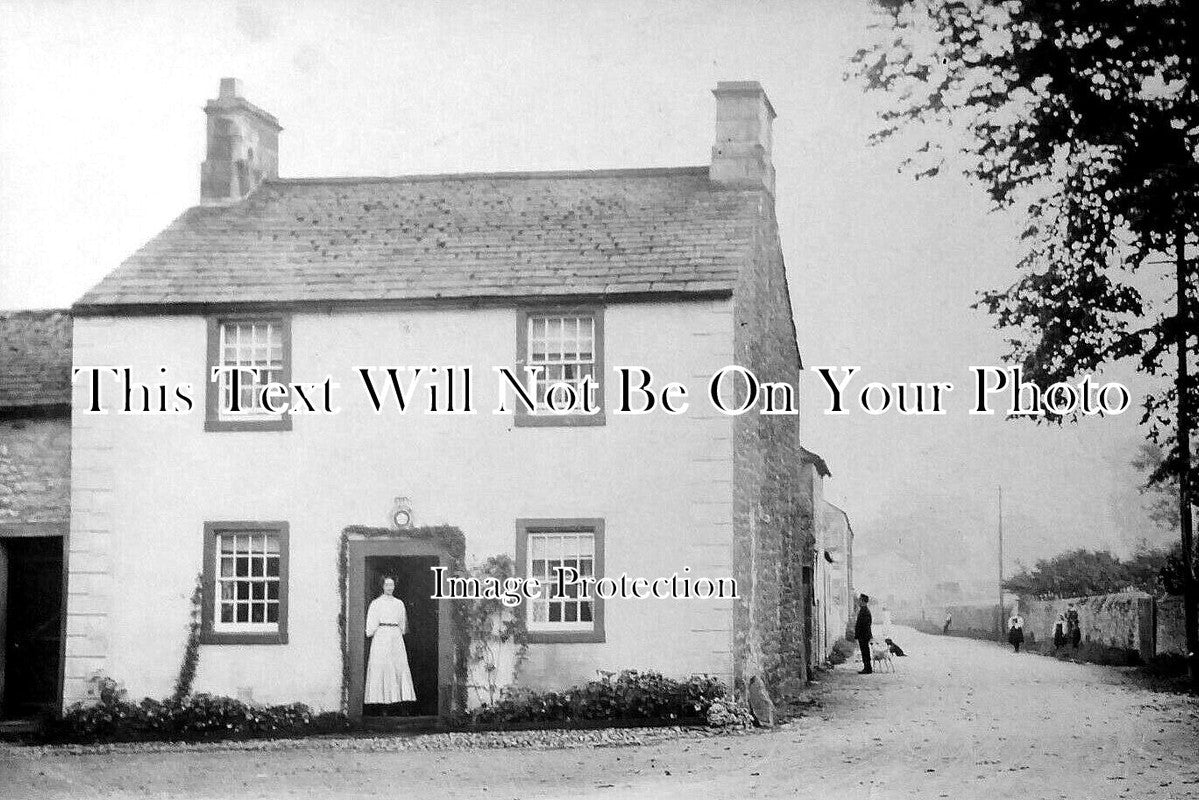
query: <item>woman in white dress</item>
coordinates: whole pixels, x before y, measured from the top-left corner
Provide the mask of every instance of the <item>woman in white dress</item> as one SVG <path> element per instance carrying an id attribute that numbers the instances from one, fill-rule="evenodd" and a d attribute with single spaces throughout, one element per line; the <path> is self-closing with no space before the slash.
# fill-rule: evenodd
<path id="1" fill-rule="evenodd" d="M 367 668 L 364 704 L 391 704 L 416 700 L 404 639 L 407 629 L 407 617 L 404 602 L 393 596 L 395 584 L 391 576 L 384 579 L 382 594 L 373 600 L 368 608 L 365 633 L 371 640 Z"/>

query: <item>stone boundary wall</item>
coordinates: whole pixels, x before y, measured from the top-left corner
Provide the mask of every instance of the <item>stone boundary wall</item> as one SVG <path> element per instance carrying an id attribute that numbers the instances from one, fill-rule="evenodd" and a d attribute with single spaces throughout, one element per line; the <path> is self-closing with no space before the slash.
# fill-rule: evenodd
<path id="1" fill-rule="evenodd" d="M 900 624 L 906 624 L 928 633 L 942 634 L 946 611 L 951 612 L 953 617 L 948 635 L 994 641 L 1000 639 L 997 618 L 997 605 L 993 603 L 977 603 L 975 604 L 954 604 L 925 607 L 923 617 L 898 617 L 895 621 Z M 1003 618 L 1006 619 L 1012 609 L 1008 608 Z"/>
<path id="2" fill-rule="evenodd" d="M 1078 611 L 1081 640 L 1079 650 L 1085 650 L 1080 655 L 1087 660 L 1116 663 L 1147 661 L 1155 655 L 1154 598 L 1142 591 L 1050 600 L 1021 599 L 1020 608 L 1025 620 L 1026 641 L 1029 647 L 1046 652 L 1053 652 L 1053 626 L 1059 614 L 1064 615 L 1072 603 Z"/>
<path id="3" fill-rule="evenodd" d="M 1170 595 L 1157 599 L 1154 626 L 1155 650 L 1157 655 L 1168 654 L 1186 655 L 1186 645 L 1184 614 L 1182 597 L 1177 595 Z"/>
<path id="4" fill-rule="evenodd" d="M 1112 664 L 1129 664 L 1143 662 L 1162 654 L 1185 654 L 1185 636 L 1182 597 L 1172 595 L 1156 598 L 1141 591 L 1049 600 L 1021 599 L 1018 608 L 1025 621 L 1025 649 L 1050 654 L 1065 655 L 1081 660 Z M 925 607 L 923 616 L 900 617 L 895 621 L 928 633 L 941 634 L 945 610 L 952 610 L 954 620 L 948 635 L 992 641 L 1002 640 L 995 628 L 995 604 L 961 604 L 957 605 Z M 1077 651 L 1069 643 L 1059 651 L 1053 646 L 1053 626 L 1059 614 L 1064 614 L 1071 603 L 1077 608 L 1082 637 Z M 1004 620 L 1011 616 L 1010 607 L 1005 610 Z"/>

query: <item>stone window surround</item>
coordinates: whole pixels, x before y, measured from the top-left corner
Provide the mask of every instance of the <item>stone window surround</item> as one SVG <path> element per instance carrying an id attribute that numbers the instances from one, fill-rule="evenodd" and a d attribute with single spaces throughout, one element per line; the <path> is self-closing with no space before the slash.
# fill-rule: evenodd
<path id="1" fill-rule="evenodd" d="M 230 644 L 288 644 L 289 524 L 284 521 L 212 521 L 204 523 L 203 544 L 203 562 L 201 625 L 201 644 L 225 645 Z M 279 605 L 278 628 L 277 632 L 236 632 L 215 630 L 217 569 L 215 549 L 217 535 L 229 533 L 267 532 L 276 535 L 279 541 Z"/>
<path id="2" fill-rule="evenodd" d="M 517 312 L 516 359 L 516 375 L 518 379 L 524 380 L 524 367 L 528 365 L 529 342 L 528 337 L 529 318 L 544 316 L 579 316 L 592 317 L 594 321 L 594 378 L 600 386 L 597 392 L 599 410 L 594 414 L 530 414 L 518 401 L 514 410 L 514 419 L 516 427 L 576 427 L 605 425 L 604 388 L 605 382 L 604 309 L 601 305 L 525 307 Z"/>
<path id="3" fill-rule="evenodd" d="M 242 420 L 221 419 L 218 410 L 220 389 L 219 383 L 211 380 L 212 369 L 221 364 L 221 326 L 227 323 L 248 322 L 270 323 L 280 327 L 282 338 L 282 367 L 276 380 L 285 384 L 291 382 L 292 360 L 292 348 L 291 317 L 286 313 L 233 313 L 207 316 L 207 355 L 204 379 L 206 400 L 205 431 L 291 431 L 293 418 L 288 414 L 271 417 L 249 418 Z"/>
<path id="4" fill-rule="evenodd" d="M 597 578 L 604 576 L 605 560 L 605 526 L 603 518 L 522 518 L 516 520 L 516 575 L 522 579 L 528 577 L 529 533 L 591 533 L 594 538 L 594 574 Z M 528 631 L 527 640 L 530 644 L 549 643 L 602 643 L 606 641 L 604 599 L 597 597 L 593 599 L 592 626 L 591 631 Z M 522 613 L 528 614 L 529 605 L 523 604 Z"/>

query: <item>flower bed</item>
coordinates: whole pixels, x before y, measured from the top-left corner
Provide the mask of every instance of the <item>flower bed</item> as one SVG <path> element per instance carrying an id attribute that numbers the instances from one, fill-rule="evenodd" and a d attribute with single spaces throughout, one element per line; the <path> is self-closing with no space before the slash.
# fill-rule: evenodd
<path id="1" fill-rule="evenodd" d="M 740 707 L 729 698 L 727 687 L 718 679 L 707 676 L 693 676 L 681 682 L 651 671 L 625 670 L 619 673 L 601 672 L 599 679 L 561 691 L 540 692 L 525 688 L 508 687 L 497 701 L 480 706 L 455 721 L 456 725 L 468 729 L 512 729 L 536 727 L 577 727 L 620 724 L 704 724 L 715 722 L 720 728 L 730 724 L 742 724 L 746 718 L 732 711 Z M 713 721 L 709 712 L 716 706 L 716 717 Z"/>
<path id="2" fill-rule="evenodd" d="M 559 692 L 539 692 L 522 688 L 506 688 L 498 700 L 445 721 L 435 728 L 442 731 L 529 731 L 549 729 L 581 730 L 632 727 L 703 726 L 719 729 L 745 729 L 754 723 L 746 705 L 733 699 L 722 682 L 709 676 L 696 676 L 680 681 L 656 673 L 628 670 L 617 673 L 602 672 L 599 679 Z M 286 738 L 348 733 L 359 729 L 344 713 L 332 712 L 316 713 L 302 703 L 261 707 L 226 697 L 202 694 L 159 700 L 148 698 L 133 703 L 116 681 L 101 677 L 93 686 L 94 703 L 74 703 L 60 719 L 49 721 L 40 740 L 46 744 L 80 744 L 128 742 L 208 742 L 243 739 Z"/>
<path id="3" fill-rule="evenodd" d="M 96 702 L 89 704 L 77 703 L 68 708 L 61 718 L 48 722 L 42 739 L 49 743 L 81 743 L 147 741 L 201 741 L 231 738 L 285 737 L 344 732 L 351 729 L 351 723 L 345 715 L 335 712 L 315 713 L 307 706 L 299 703 L 273 706 L 255 706 L 231 698 L 200 694 L 162 701 L 146 698 L 136 703 L 128 699 L 118 684 L 110 679 L 103 679 L 96 682 Z"/>

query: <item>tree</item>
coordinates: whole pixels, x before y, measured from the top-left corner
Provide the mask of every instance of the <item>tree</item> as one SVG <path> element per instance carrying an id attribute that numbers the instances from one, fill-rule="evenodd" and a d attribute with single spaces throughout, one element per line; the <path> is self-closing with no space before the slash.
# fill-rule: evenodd
<path id="1" fill-rule="evenodd" d="M 1018 279 L 1006 289 L 984 292 L 980 302 L 1010 334 L 1011 358 L 1043 389 L 1123 359 L 1134 359 L 1141 372 L 1170 379 L 1168 387 L 1145 397 L 1143 419 L 1149 439 L 1166 453 L 1153 481 L 1177 480 L 1182 564 L 1193 564 L 1191 505 L 1195 499 L 1190 440 L 1199 399 L 1194 358 L 1199 329 L 1196 298 L 1199 275 L 1194 254 L 1199 225 L 1199 4 L 1189 0 L 877 0 L 881 21 L 878 40 L 855 55 L 856 72 L 868 89 L 888 92 L 894 101 L 875 140 L 885 139 L 901 129 L 926 132 L 956 128 L 965 134 L 959 151 L 965 173 L 984 184 L 996 209 L 1019 208 L 1027 214 L 1027 252 L 1017 265 Z M 1199 690 L 1199 625 L 1193 569 L 1183 569 L 1186 630 L 1192 685 Z M 924 177 L 945 167 L 948 146 L 930 137 L 905 164 Z"/>
<path id="2" fill-rule="evenodd" d="M 1004 589 L 1018 594 L 1046 598 L 1075 597 L 1113 593 L 1134 589 L 1156 593 L 1160 589 L 1162 571 L 1166 565 L 1166 554 L 1162 551 L 1146 551 L 1125 562 L 1108 552 L 1077 549 L 1048 559 L 1039 559 L 1032 570 L 1023 569 L 1004 582 Z"/>
<path id="3" fill-rule="evenodd" d="M 1180 544 L 1176 543 L 1171 549 L 1157 549 L 1140 548 L 1131 558 L 1124 562 L 1131 586 L 1154 595 L 1181 593 L 1181 576 L 1178 571 L 1181 561 L 1178 555 Z"/>

